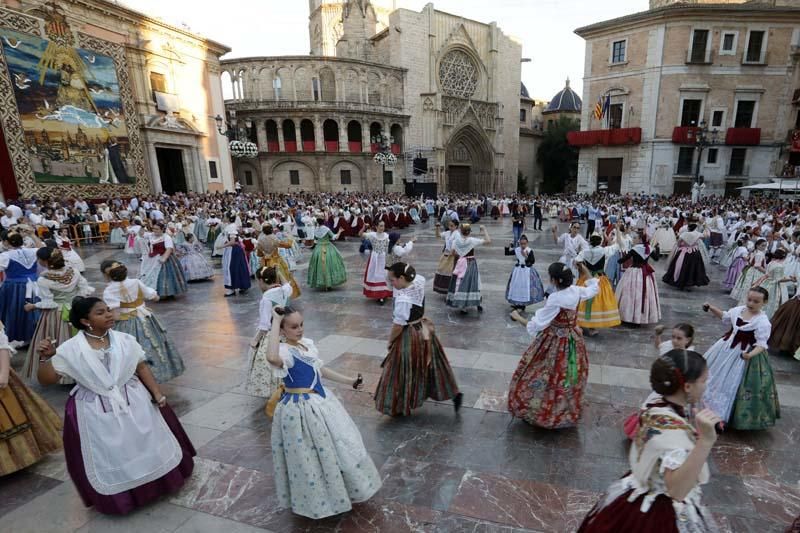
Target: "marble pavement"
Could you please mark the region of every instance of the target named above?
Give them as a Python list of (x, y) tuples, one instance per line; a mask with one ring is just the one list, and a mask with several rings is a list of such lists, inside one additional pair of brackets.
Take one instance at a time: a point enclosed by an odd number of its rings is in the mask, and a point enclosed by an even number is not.
[[(126, 517), (106, 517), (83, 507), (58, 454), (25, 471), (0, 479), (0, 530), (18, 533), (66, 532), (312, 532), (437, 532), (509, 533), (573, 531), (604, 489), (629, 468), (622, 422), (648, 393), (648, 369), (655, 356), (650, 328), (619, 327), (587, 340), (591, 368), (584, 415), (579, 428), (557, 431), (538, 430), (509, 416), (505, 404), (510, 377), (529, 341), (525, 329), (510, 320), (503, 294), (512, 263), (501, 250), (510, 239), (510, 221), (485, 221), (494, 243), (476, 251), (484, 285), (484, 313), (464, 316), (445, 308), (442, 297), (429, 291), (426, 313), (435, 323), (466, 400), (458, 417), (449, 402), (428, 402), (409, 418), (391, 419), (375, 412), (369, 391), (376, 384), (390, 326), (391, 304), (381, 307), (360, 295), (364, 261), (354, 241), (339, 244), (350, 273), (347, 286), (326, 293), (305, 288), (305, 261), (299, 265), (297, 274), (305, 293), (296, 303), (305, 315), (307, 335), (316, 341), (327, 364), (335, 368), (364, 374), (367, 391), (334, 387), (363, 434), (364, 441), (383, 477), (384, 486), (372, 501), (356, 505), (351, 513), (315, 522), (277, 508), (270, 452), (270, 421), (263, 416), (263, 400), (248, 395), (242, 386), (248, 362), (247, 350), (257, 319), (259, 291), (225, 299), (219, 274), (213, 282), (192, 284), (186, 297), (153, 305), (186, 359), (187, 372), (163, 387), (198, 450), (194, 477), (181, 492)], [(710, 461), (712, 478), (703, 495), (725, 531), (783, 531), (800, 512), (800, 468), (796, 447), (800, 438), (800, 363), (787, 357), (771, 356), (783, 408), (777, 427), (763, 432), (727, 432), (717, 442)], [(722, 325), (700, 310), (705, 299), (726, 308), (735, 304), (720, 289), (724, 271), (713, 269), (711, 286), (685, 294), (660, 286), (665, 326), (688, 320), (698, 330), (696, 345), (703, 351), (724, 331)], [(430, 226), (414, 226), (403, 233), (419, 237), (410, 260), (431, 285), (440, 247)], [(130, 257), (104, 244), (81, 248), (90, 281), (101, 291), (100, 261), (111, 257), (127, 261), (132, 272), (137, 270)], [(528, 232), (541, 274), (560, 255), (549, 232)], [(61, 387), (43, 389), (34, 386), (61, 412), (70, 389)], [(662, 261), (655, 266), (660, 277), (666, 267)], [(14, 367), (22, 366), (22, 356), (16, 356)]]

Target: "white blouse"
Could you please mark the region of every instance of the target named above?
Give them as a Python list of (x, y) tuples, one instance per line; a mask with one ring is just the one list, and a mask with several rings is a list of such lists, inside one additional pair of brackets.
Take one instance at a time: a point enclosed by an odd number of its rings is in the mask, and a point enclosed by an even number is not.
[[(103, 299), (108, 306), (112, 309), (120, 308), (122, 302), (129, 303), (135, 301), (138, 297), (138, 291), (141, 290), (145, 300), (155, 300), (158, 296), (157, 291), (149, 287), (138, 279), (131, 279), (129, 278), (121, 282), (111, 282), (105, 289), (103, 295)], [(135, 309), (143, 317), (149, 316), (150, 312), (144, 303)]]
[(408, 324), (408, 320), (413, 306), (416, 305), (421, 307), (424, 305), (425, 291), (425, 278), (418, 274), (408, 287), (401, 289), (393, 289), (393, 299), (394, 303), (393, 312), (393, 324), (404, 326)]
[(548, 297), (544, 306), (536, 312), (527, 325), (527, 330), (530, 335), (535, 335), (549, 326), (552, 321), (558, 314), (562, 308), (567, 309), (577, 309), (579, 303), (592, 298), (599, 293), (599, 280), (596, 278), (592, 278), (586, 281), (586, 286), (582, 287), (575, 285), (559, 290)]
[(266, 331), (271, 330), (272, 320), (272, 311), (275, 306), (285, 306), (290, 298), (293, 291), (292, 285), (288, 282), (279, 287), (274, 287), (264, 292), (260, 301), (259, 310), (259, 319), (258, 326), (259, 330)]
[(771, 324), (766, 314), (762, 312), (750, 318), (744, 326), (737, 326), (737, 319), (740, 318), (747, 306), (738, 306), (723, 312), (722, 321), (724, 325), (731, 328), (730, 342), (733, 343), (738, 331), (753, 331), (756, 341), (755, 346), (763, 347), (766, 351), (768, 347), (768, 341), (771, 334)]

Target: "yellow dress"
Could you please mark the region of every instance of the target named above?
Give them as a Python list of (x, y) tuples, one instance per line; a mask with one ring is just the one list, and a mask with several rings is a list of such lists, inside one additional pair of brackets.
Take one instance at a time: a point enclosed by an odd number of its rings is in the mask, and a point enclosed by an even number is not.
[[(599, 286), (599, 294), (593, 298), (580, 303), (578, 309), (577, 323), (581, 328), (597, 329), (614, 327), (622, 324), (615, 295), (610, 283), (604, 272), (605, 256), (604, 254), (592, 263), (584, 258), (584, 262), (594, 278), (598, 278)], [(582, 274), (577, 283), (578, 286), (585, 286), (587, 278)]]
[(257, 254), (260, 258), (261, 267), (274, 267), (281, 277), (287, 282), (291, 284), (293, 291), (291, 297), (292, 299), (296, 299), (301, 295), (301, 291), (286, 262), (280, 255), (278, 248), (280, 244), (272, 249), (272, 253), (266, 255), (259, 247)]

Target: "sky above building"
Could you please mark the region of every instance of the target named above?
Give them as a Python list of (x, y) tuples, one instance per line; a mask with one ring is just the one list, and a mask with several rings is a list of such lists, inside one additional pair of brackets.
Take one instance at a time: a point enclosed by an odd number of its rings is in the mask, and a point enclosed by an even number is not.
[[(573, 90), (581, 94), (584, 62), (584, 40), (573, 33), (577, 27), (648, 9), (648, 0), (615, 0), (611, 3), (594, 0), (439, 0), (433, 3), (436, 9), (486, 23), (495, 21), (504, 32), (520, 40), (523, 46), (523, 57), (532, 59), (522, 67), (522, 78), (532, 97), (548, 100), (560, 90), (569, 76)], [(124, 0), (124, 5), (179, 26), (184, 25), (193, 31), (229, 46), (234, 50), (225, 58), (274, 55), (306, 55), (309, 51), (308, 18), (309, 2), (305, 0), (233, 0), (229, 2), (212, 2), (208, 0)], [(419, 11), (427, 4), (428, 0), (397, 0), (398, 7)]]

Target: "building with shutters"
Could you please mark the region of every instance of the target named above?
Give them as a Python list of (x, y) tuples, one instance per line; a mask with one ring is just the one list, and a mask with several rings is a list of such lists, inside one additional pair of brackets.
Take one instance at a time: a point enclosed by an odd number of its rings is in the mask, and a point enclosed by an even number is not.
[[(746, 2), (681, 2), (653, 0), (648, 11), (594, 24), (575, 30), (586, 42), (581, 131), (570, 134), (570, 144), (580, 148), (577, 191), (592, 192), (680, 194), (689, 193), (697, 175), (705, 185), (705, 194), (737, 195), (741, 186), (765, 181), (784, 172), (787, 163), (800, 164), (791, 142), (793, 130), (800, 128), (797, 93), (800, 83), (797, 66), (800, 52), (800, 0), (778, 0), (768, 3)], [(596, 103), (610, 103), (606, 116), (598, 120), (594, 114)], [(698, 146), (697, 136), (706, 138), (701, 150)]]

